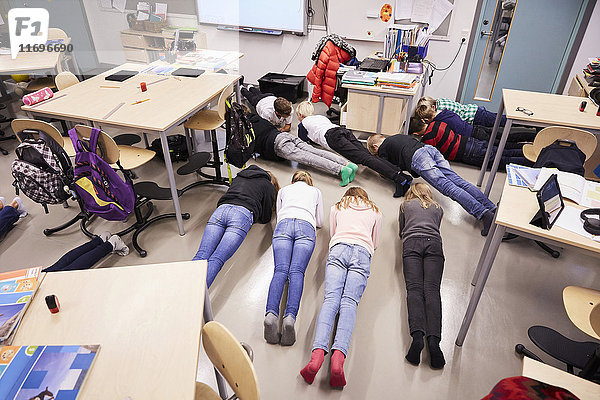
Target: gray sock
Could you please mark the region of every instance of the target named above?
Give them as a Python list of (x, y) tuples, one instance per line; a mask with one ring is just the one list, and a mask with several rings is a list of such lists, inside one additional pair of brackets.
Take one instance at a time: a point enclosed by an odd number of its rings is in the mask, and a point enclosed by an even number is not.
[(280, 334), (278, 328), (278, 316), (270, 312), (265, 316), (264, 325), (264, 337), (267, 342), (271, 344), (275, 344), (279, 343), (280, 339)]
[(291, 315), (286, 315), (283, 320), (282, 332), (281, 343), (282, 346), (290, 346), (294, 344), (296, 339), (295, 331), (294, 326), (295, 322), (295, 318)]

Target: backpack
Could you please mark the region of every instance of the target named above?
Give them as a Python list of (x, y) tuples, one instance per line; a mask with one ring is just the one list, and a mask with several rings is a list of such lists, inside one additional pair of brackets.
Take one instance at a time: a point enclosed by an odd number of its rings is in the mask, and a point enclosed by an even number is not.
[(235, 102), (231, 103), (227, 100), (225, 117), (226, 123), (226, 139), (225, 158), (226, 162), (232, 164), (238, 168), (243, 168), (247, 161), (254, 155), (255, 141), (255, 137), (251, 122), (240, 104)]
[[(172, 162), (181, 161), (186, 161), (189, 157), (185, 136), (180, 134), (167, 136), (168, 145), (170, 156)], [(157, 155), (160, 159), (164, 161), (164, 157), (162, 148), (161, 139), (157, 138), (152, 142), (150, 147)]]
[(573, 173), (583, 176), (585, 175), (584, 165), (586, 158), (585, 154), (580, 150), (576, 144), (569, 141), (557, 140), (541, 150), (534, 165), (534, 168), (540, 168), (544, 167), (551, 168), (556, 168), (561, 171)]
[[(76, 152), (74, 174), (73, 180), (75, 189), (82, 200), (85, 210), (104, 219), (112, 221), (123, 221), (134, 210), (135, 200), (135, 194), (130, 179), (125, 181), (111, 168), (109, 164), (96, 154), (97, 143), (100, 131), (96, 128), (92, 128), (88, 145), (79, 139), (75, 127), (68, 132)], [(117, 166), (123, 171), (118, 161)]]
[(21, 191), (27, 197), (43, 206), (46, 213), (48, 213), (47, 204), (59, 204), (64, 202), (70, 197), (69, 186), (73, 175), (72, 166), (68, 156), (62, 147), (46, 133), (39, 131), (39, 139), (34, 139), (32, 135), (24, 131), (21, 137), (25, 137), (15, 151), (17, 158), (12, 162), (11, 171), (14, 178), (13, 185), (17, 194)]

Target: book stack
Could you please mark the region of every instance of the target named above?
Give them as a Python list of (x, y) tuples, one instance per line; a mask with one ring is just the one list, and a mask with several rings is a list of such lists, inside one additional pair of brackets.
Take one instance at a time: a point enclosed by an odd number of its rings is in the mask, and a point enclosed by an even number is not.
[(590, 86), (600, 86), (600, 57), (595, 58), (590, 58), (587, 67), (583, 71), (584, 77)]
[(418, 80), (418, 75), (406, 73), (397, 73), (381, 72), (377, 74), (377, 83), (379, 86), (386, 87), (399, 88), (408, 89), (412, 88), (417, 84)]
[(363, 85), (374, 86), (377, 80), (377, 73), (368, 71), (352, 70), (345, 73), (342, 78), (342, 83), (358, 84)]
[(39, 285), (39, 279), (41, 267), (25, 269), (2, 273), (0, 275), (0, 343), (5, 344), (10, 343), (16, 328), (35, 293)]

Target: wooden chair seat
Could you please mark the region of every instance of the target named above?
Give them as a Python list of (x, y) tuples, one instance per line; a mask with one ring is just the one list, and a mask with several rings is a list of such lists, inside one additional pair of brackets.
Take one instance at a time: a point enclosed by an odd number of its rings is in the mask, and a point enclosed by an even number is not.
[[(156, 154), (154, 151), (146, 149), (131, 146), (123, 145), (118, 146), (120, 153), (119, 160), (123, 169), (128, 170), (132, 170), (141, 166), (150, 161)], [(110, 166), (116, 167), (116, 164)]]
[(205, 384), (200, 382), (196, 382), (195, 396), (195, 400), (222, 400), (220, 396), (209, 386)]
[(219, 128), (225, 121), (225, 120), (221, 118), (218, 111), (214, 110), (201, 110), (185, 122), (184, 125), (185, 128), (195, 130), (215, 130)]
[(597, 339), (600, 339), (600, 291), (576, 286), (567, 286), (563, 291), (563, 300), (565, 311), (570, 319), (576, 327), (585, 333)]
[(555, 126), (551, 126), (543, 129), (537, 134), (533, 143), (534, 144), (527, 144), (523, 146), (523, 154), (530, 161), (535, 162), (542, 149), (550, 145), (560, 139), (574, 141), (579, 149), (585, 154), (586, 160), (589, 159), (596, 149), (597, 143), (597, 139), (592, 133), (579, 129), (567, 127)]

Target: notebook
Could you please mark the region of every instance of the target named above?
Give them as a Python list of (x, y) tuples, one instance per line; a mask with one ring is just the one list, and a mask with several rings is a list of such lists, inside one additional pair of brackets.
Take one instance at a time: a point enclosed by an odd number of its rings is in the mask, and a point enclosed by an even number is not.
[(125, 70), (121, 70), (116, 72), (115, 73), (105, 77), (105, 80), (112, 81), (122, 82), (138, 74), (138, 71)]
[(171, 73), (171, 75), (176, 76), (181, 76), (194, 78), (199, 76), (203, 74), (205, 71), (201, 69), (185, 68), (179, 68)]

